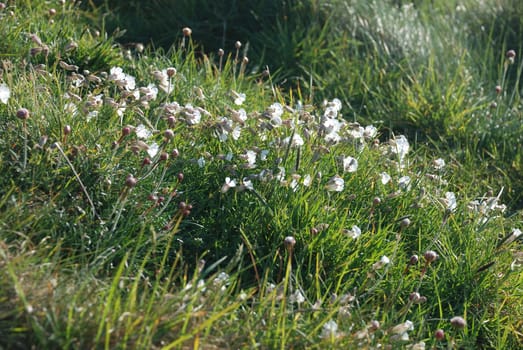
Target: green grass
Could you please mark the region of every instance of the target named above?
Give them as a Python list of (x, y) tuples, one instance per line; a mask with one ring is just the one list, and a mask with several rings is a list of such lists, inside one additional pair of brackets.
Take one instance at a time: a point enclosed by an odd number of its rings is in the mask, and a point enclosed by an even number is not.
[[(417, 348), (516, 349), (522, 346), (522, 287), (521, 215), (514, 206), (504, 207), (505, 193), (518, 188), (508, 166), (519, 167), (517, 141), (505, 136), (518, 134), (519, 127), (513, 116), (519, 97), (520, 58), (514, 65), (506, 64), (502, 53), (494, 64), (490, 55), (477, 65), (491, 70), (481, 77), (499, 77), (503, 93), (479, 92), (468, 85), (476, 69), (457, 43), (427, 40), (422, 48), (396, 47), (398, 38), (382, 37), (380, 43), (366, 25), (359, 26), (352, 48), (343, 47), (349, 28), (338, 27), (331, 52), (327, 46), (317, 48), (328, 62), (345, 62), (348, 76), (358, 74), (343, 95), (325, 95), (336, 90), (312, 88), (305, 64), (294, 71), (284, 65), (265, 73), (250, 68), (262, 61), (243, 61), (242, 51), (226, 51), (224, 56), (203, 53), (194, 27), (192, 37), (183, 37), (180, 27), (169, 49), (117, 45), (100, 20), (104, 10), (70, 3), (21, 1), (0, 10), (0, 32), (7, 33), (2, 43), (2, 83), (11, 93), (5, 104), (0, 102), (0, 284), (0, 348), (85, 349), (340, 348)], [(381, 11), (382, 19), (399, 26), (409, 21), (414, 35), (437, 32), (427, 14), (446, 16), (444, 7), (397, 8), (360, 4), (363, 9)], [(294, 35), (288, 44), (303, 48), (328, 35), (339, 19), (334, 14), (324, 23), (321, 16), (305, 31), (308, 17), (294, 18), (302, 32), (279, 22), (272, 40), (286, 42), (282, 30)], [(340, 87), (343, 76), (316, 64), (311, 80)], [(299, 75), (300, 86), (281, 85), (278, 78)], [(396, 19), (397, 11), (419, 11), (419, 16)], [(439, 43), (455, 47), (444, 61)], [(297, 2), (298, 9), (318, 9), (315, 2)], [(467, 321), (464, 327), (455, 326), (456, 315)], [(445, 332), (443, 339), (434, 337), (438, 328)], [(386, 44), (392, 56), (380, 56)], [(495, 110), (488, 107), (493, 99), (498, 102)], [(280, 52), (293, 56), (302, 50)]]

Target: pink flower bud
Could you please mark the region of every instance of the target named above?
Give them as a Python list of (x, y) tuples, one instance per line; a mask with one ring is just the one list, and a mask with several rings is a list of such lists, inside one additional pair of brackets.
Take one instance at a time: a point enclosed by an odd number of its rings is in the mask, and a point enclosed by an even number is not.
[(21, 108), (17, 111), (16, 115), (19, 119), (26, 120), (28, 119), (30, 115), (29, 111), (25, 108)]
[(440, 329), (439, 329), (435, 331), (434, 336), (436, 340), (440, 341), (444, 339), (445, 338), (445, 334), (444, 330)]

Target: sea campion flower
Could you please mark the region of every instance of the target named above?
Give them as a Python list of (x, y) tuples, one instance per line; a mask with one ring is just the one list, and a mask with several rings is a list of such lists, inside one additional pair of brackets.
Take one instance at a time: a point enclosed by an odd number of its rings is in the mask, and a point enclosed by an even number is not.
[(380, 260), (372, 265), (373, 270), (377, 270), (382, 268), (387, 265), (390, 264), (390, 259), (386, 256), (385, 255), (381, 257)]
[(108, 79), (110, 81), (114, 81), (116, 85), (128, 91), (133, 91), (136, 87), (135, 79), (134, 77), (124, 73), (122, 68), (120, 67), (112, 67), (109, 74)]
[(440, 158), (433, 160), (433, 164), (432, 164), (435, 170), (443, 170), (446, 165), (445, 160), (441, 158)]
[(159, 145), (155, 142), (151, 143), (153, 144), (148, 145), (147, 153), (148, 153), (151, 158), (154, 158), (158, 152), (159, 150)]
[(222, 186), (221, 191), (222, 193), (226, 193), (229, 189), (236, 187), (236, 182), (235, 180), (230, 178), (231, 177), (227, 177), (225, 178), (225, 182)]
[(0, 101), (5, 104), (7, 104), (11, 94), (11, 92), (8, 86), (7, 85), (2, 83), (1, 85), (0, 83)]
[(139, 124), (135, 129), (135, 132), (138, 138), (141, 139), (147, 139), (151, 137), (152, 136), (152, 132), (146, 128), (143, 124)]
[(440, 200), (444, 205), (447, 210), (451, 211), (455, 211), (455, 210), (457, 207), (457, 202), (455, 194), (452, 192), (446, 192), (445, 194), (445, 198), (440, 199)]
[(234, 99), (234, 103), (237, 105), (242, 105), (246, 98), (246, 95), (243, 93), (239, 93), (235, 91), (231, 91), (232, 96)]
[(357, 225), (353, 225), (351, 229), (344, 229), (343, 232), (345, 235), (353, 239), (357, 239), (361, 234), (361, 230)]
[(408, 341), (409, 337), (407, 332), (410, 331), (414, 330), (414, 326), (412, 322), (408, 320), (403, 323), (399, 324), (395, 326), (391, 329), (391, 333), (396, 337), (394, 338), (400, 340), (404, 341)]
[(398, 184), (400, 188), (407, 191), (410, 190), (410, 186), (411, 178), (408, 176), (404, 176), (398, 179)]
[(380, 179), (382, 184), (385, 185), (390, 182), (392, 178), (391, 177), (388, 173), (385, 172), (381, 172), (383, 173), (380, 173)]
[(358, 160), (354, 158), (349, 156), (347, 157), (343, 157), (342, 159), (343, 171), (346, 172), (353, 173), (351, 172), (356, 172), (358, 168)]
[(322, 326), (322, 331), (320, 337), (321, 338), (334, 338), (337, 336), (338, 330), (338, 324), (332, 319), (328, 321)]
[(298, 134), (296, 133), (292, 136), (292, 140), (291, 141), (291, 137), (288, 137), (283, 140), (283, 142), (286, 146), (290, 141), (292, 147), (299, 147), (304, 145), (304, 141), (302, 137)]
[(391, 153), (395, 156), (396, 156), (399, 162), (400, 168), (404, 168), (404, 163), (406, 156), (409, 151), (410, 147), (409, 143), (407, 139), (404, 135), (398, 135), (393, 139), (389, 141), (390, 149)]
[(185, 120), (188, 125), (195, 125), (201, 122), (201, 113), (200, 109), (194, 107), (190, 104), (188, 104), (184, 107), (183, 111), (184, 117), (185, 115)]
[(329, 191), (339, 192), (343, 191), (344, 187), (344, 179), (337, 175), (335, 175), (328, 181), (326, 185), (326, 189)]

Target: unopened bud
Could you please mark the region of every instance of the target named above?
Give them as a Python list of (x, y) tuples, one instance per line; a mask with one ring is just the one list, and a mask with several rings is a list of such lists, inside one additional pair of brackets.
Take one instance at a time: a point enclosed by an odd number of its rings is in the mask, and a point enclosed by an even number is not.
[(285, 236), (284, 243), (285, 247), (289, 250), (292, 250), (294, 247), (296, 243), (296, 241), (294, 237), (292, 236), (287, 236), (286, 238)]
[(166, 73), (168, 77), (172, 77), (176, 75), (177, 71), (174, 67), (170, 67), (166, 69)]
[(435, 261), (438, 257), (438, 255), (435, 251), (431, 250), (429, 250), (424, 253), (424, 259), (425, 259), (427, 263), (431, 263)]
[(445, 334), (444, 330), (440, 329), (439, 329), (435, 331), (434, 336), (436, 340), (440, 341), (444, 339), (445, 338)]
[(451, 325), (456, 328), (458, 329), (462, 329), (466, 327), (466, 320), (459, 316), (456, 316), (450, 319), (450, 321)]
[(17, 111), (16, 115), (19, 119), (26, 120), (28, 119), (30, 115), (29, 111), (25, 108), (21, 108)]
[(132, 175), (128, 175), (126, 178), (125, 183), (126, 186), (130, 188), (132, 188), (136, 186), (138, 180), (133, 176)]
[(169, 129), (168, 129), (164, 131), (164, 137), (167, 139), (165, 140), (170, 140), (174, 137), (174, 133), (173, 130)]
[(186, 37), (190, 37), (192, 35), (192, 31), (191, 28), (187, 27), (184, 27), (182, 30), (183, 35)]

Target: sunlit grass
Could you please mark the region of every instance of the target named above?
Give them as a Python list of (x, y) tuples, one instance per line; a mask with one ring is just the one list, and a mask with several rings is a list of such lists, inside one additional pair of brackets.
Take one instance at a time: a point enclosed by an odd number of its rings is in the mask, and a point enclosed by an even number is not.
[[(51, 4), (24, 2), (1, 9), (0, 31), (8, 33), (2, 64), (0, 191), (0, 345), (7, 348), (163, 348), (407, 348), (517, 348), (521, 343), (521, 218), (503, 204), (503, 182), (475, 181), (490, 170), (477, 167), (475, 135), (459, 155), (450, 144), (417, 142), (411, 128), (403, 136), (386, 121), (362, 126), (343, 114), (345, 104), (335, 95), (318, 104), (303, 90), (286, 92), (273, 82), (271, 72), (252, 74), (239, 49), (205, 57), (187, 30), (179, 28), (175, 45), (169, 50), (117, 46), (109, 35), (89, 26), (86, 14), (71, 4), (57, 1)], [(422, 97), (426, 88), (447, 102), (454, 119), (439, 122), (466, 135), (465, 111), (483, 111), (482, 105), (470, 100), (459, 79), (467, 75), (464, 65), (449, 73), (456, 85), (437, 87), (436, 63), (413, 75), (428, 77), (421, 84), (413, 80), (400, 91), (411, 112), (428, 113)], [(422, 120), (423, 114), (410, 117), (412, 127), (429, 128)], [(512, 105), (511, 96), (500, 94), (498, 106)], [(373, 61), (361, 71), (370, 76)], [(489, 133), (495, 145), (501, 138)], [(481, 123), (473, 128), (486, 130)]]

